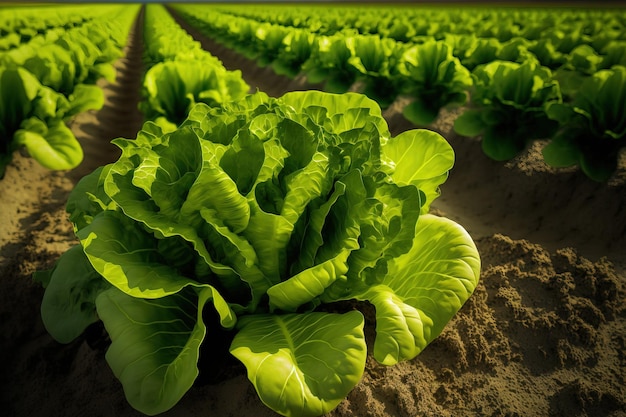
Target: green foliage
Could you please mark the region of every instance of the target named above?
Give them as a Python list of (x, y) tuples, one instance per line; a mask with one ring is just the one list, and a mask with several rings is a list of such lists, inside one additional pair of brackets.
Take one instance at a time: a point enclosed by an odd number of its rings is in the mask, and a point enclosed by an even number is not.
[(220, 64), (215, 64), (211, 61), (202, 60), (186, 61), (178, 60), (158, 63), (149, 69), (144, 78), (144, 100), (140, 105), (146, 119), (155, 121), (165, 129), (172, 130), (184, 120), (195, 103), (202, 102), (209, 105), (214, 106), (243, 97), (248, 91), (249, 87), (241, 77), (241, 71), (228, 71)]
[[(61, 27), (50, 30), (45, 17), (31, 15), (25, 33), (29, 33), (28, 39), (22, 39), (20, 44), (0, 55), (0, 179), (4, 173), (6, 165), (10, 163), (14, 151), (22, 147), (44, 167), (56, 170), (65, 170), (74, 168), (82, 161), (83, 153), (77, 140), (65, 123), (77, 114), (87, 110), (100, 109), (105, 101), (103, 91), (95, 84), (101, 77), (113, 81), (116, 74), (111, 62), (121, 56), (121, 49), (128, 33), (131, 21), (139, 7), (124, 8), (116, 5), (101, 5), (91, 10), (69, 6), (60, 8), (61, 19), (67, 24), (67, 30)], [(82, 26), (75, 27), (71, 24), (73, 20), (70, 14), (63, 16), (64, 12), (73, 11), (91, 16), (86, 21), (97, 16), (104, 19), (91, 21)], [(81, 16), (76, 22), (83, 22)]]
[[(81, 245), (63, 254), (53, 272), (38, 276), (47, 286), (42, 311), (47, 330), (58, 340), (66, 342), (79, 334), (98, 315), (113, 340), (106, 359), (122, 383), (131, 406), (149, 415), (172, 408), (196, 379), (199, 348), (221, 327), (236, 332), (229, 351), (245, 365), (262, 402), (284, 416), (319, 416), (335, 408), (362, 377), (367, 353), (361, 312), (328, 313), (324, 305), (344, 300), (368, 301), (376, 307), (377, 332), (373, 356), (386, 365), (413, 358), (429, 344), (470, 296), (478, 281), (480, 258), (471, 237), (453, 221), (426, 214), (453, 162), (453, 150), (439, 134), (417, 129), (392, 138), (377, 103), (354, 92), (341, 95), (310, 91), (289, 93), (274, 100), (261, 92), (214, 108), (198, 102), (185, 121), (168, 134), (149, 121), (133, 140), (115, 139), (122, 152), (121, 159), (86, 176), (73, 191), (66, 205)], [(215, 309), (215, 319), (207, 323), (206, 309)]]
[(40, 84), (38, 80), (29, 72), (22, 68), (8, 68), (0, 67), (0, 142), (0, 154), (6, 155), (0, 168), (0, 177), (4, 172), (6, 165), (10, 162), (13, 151), (23, 146), (35, 160), (47, 168), (52, 169), (70, 169), (76, 166), (82, 161), (83, 153), (77, 140), (64, 123), (63, 118), (66, 114), (71, 115), (76, 108), (72, 109), (70, 104), (64, 96)]
[(462, 113), (454, 122), (454, 130), (461, 135), (470, 136), (482, 135), (482, 147), (486, 155), (493, 159), (502, 161), (510, 159), (526, 148), (528, 142), (534, 139), (551, 137), (558, 125), (546, 116), (546, 107), (552, 103), (561, 103), (559, 84), (552, 79), (550, 70), (541, 66), (534, 60), (529, 60), (521, 64), (505, 61), (496, 61), (477, 67), (473, 73), (475, 82), (472, 93), (471, 108)]
[(452, 53), (452, 49), (446, 42), (433, 40), (422, 44), (414, 46), (405, 51), (399, 69), (407, 78), (404, 91), (415, 98), (415, 101), (405, 107), (403, 112), (407, 119), (419, 125), (429, 125), (436, 119), (441, 108), (451, 105), (457, 105), (464, 104), (467, 98), (467, 91), (472, 84), (472, 78), (470, 73)]
[(544, 158), (548, 164), (558, 167), (578, 165), (588, 177), (597, 181), (607, 181), (617, 167), (618, 152), (626, 145), (626, 67), (615, 65), (612, 69), (599, 71), (583, 81), (572, 101), (567, 103), (554, 103), (548, 107), (547, 113), (550, 118), (559, 122), (560, 128), (552, 140), (543, 150)]

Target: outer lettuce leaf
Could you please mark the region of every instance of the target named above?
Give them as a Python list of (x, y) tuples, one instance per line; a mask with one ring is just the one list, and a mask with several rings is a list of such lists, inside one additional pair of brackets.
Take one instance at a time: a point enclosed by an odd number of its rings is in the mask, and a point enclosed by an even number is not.
[(22, 128), (15, 132), (14, 140), (17, 145), (25, 147), (31, 156), (46, 168), (56, 170), (66, 170), (74, 168), (79, 165), (83, 158), (83, 151), (81, 146), (71, 131), (62, 120), (52, 120), (47, 124), (35, 118), (31, 118), (22, 123)]
[(231, 345), (230, 352), (245, 364), (248, 371), (248, 377), (255, 387), (262, 401), (276, 412), (286, 416), (319, 416), (335, 408), (359, 381), (364, 370), (367, 349), (363, 337), (363, 316), (357, 311), (341, 314), (318, 313), (278, 315), (259, 315), (247, 317), (241, 320), (238, 332)]
[(111, 288), (110, 284), (95, 271), (89, 262), (80, 245), (76, 245), (62, 255), (51, 271), (39, 274), (35, 278), (41, 281), (47, 281), (46, 291), (42, 300), (41, 313), (44, 325), (52, 337), (60, 343), (68, 343), (76, 338), (91, 324), (99, 320), (96, 310), (95, 300), (101, 292)]
[(195, 280), (182, 276), (180, 272), (165, 263), (153, 236), (142, 229), (139, 223), (132, 222), (118, 212), (112, 211), (104, 211), (94, 218), (90, 224), (78, 231), (77, 235), (90, 261), (98, 273), (120, 290), (132, 296), (149, 299), (162, 297), (176, 293), (188, 285), (199, 285)]
[(454, 163), (454, 151), (447, 141), (440, 135), (435, 132), (424, 130), (411, 130), (402, 133), (390, 140), (382, 147), (383, 156), (393, 162), (394, 168), (391, 177), (397, 185), (416, 185), (424, 193), (426, 200), (422, 202), (421, 213), (427, 213), (433, 200), (440, 195), (439, 186), (447, 179), (448, 173)]
[(163, 412), (175, 405), (191, 386), (198, 374), (197, 364), (199, 355), (199, 348), (206, 335), (207, 331), (203, 318), (203, 309), (207, 302), (212, 300), (220, 318), (221, 325), (228, 328), (233, 327), (236, 319), (226, 302), (214, 288), (207, 287), (200, 289), (188, 289), (172, 295), (154, 300), (149, 300), (132, 297), (113, 288), (100, 294), (96, 300), (97, 310), (113, 342), (107, 351), (106, 358), (114, 373), (122, 382), (127, 399), (133, 407), (147, 415), (155, 415)]
[(387, 274), (380, 284), (371, 287), (364, 293), (359, 295), (358, 299), (370, 301), (376, 308), (376, 338), (374, 348), (374, 357), (383, 364), (391, 365), (403, 360), (411, 359), (420, 353), (426, 346), (440, 334), (446, 324), (470, 296), (477, 285), (480, 271), (480, 260), (475, 246), (471, 238), (462, 227), (450, 220), (430, 215), (422, 215), (418, 223), (413, 246), (409, 252), (390, 261)]

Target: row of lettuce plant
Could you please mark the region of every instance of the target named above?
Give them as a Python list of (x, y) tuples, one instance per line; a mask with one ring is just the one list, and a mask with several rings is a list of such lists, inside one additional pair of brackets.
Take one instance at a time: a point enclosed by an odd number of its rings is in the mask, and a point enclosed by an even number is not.
[[(468, 136), (483, 135), (482, 146), (488, 156), (497, 160), (507, 160), (521, 152), (532, 139), (557, 139), (558, 149), (563, 149), (563, 137), (571, 133), (574, 125), (590, 125), (574, 140), (569, 141), (569, 157), (558, 157), (555, 144), (544, 151), (546, 163), (557, 167), (579, 165), (585, 174), (594, 180), (605, 181), (614, 173), (620, 151), (625, 142), (620, 116), (612, 116), (624, 98), (620, 74), (622, 66), (626, 64), (626, 41), (613, 39), (606, 43), (603, 54), (598, 54), (588, 43), (574, 47), (569, 54), (547, 47), (556, 55), (543, 61), (560, 63), (551, 67), (543, 65), (537, 45), (548, 45), (540, 38), (536, 43), (519, 37), (503, 43), (494, 38), (480, 39), (473, 35), (448, 35), (442, 41), (431, 38), (419, 44), (409, 44), (373, 35), (355, 35), (345, 31), (329, 36), (312, 34), (305, 29), (290, 28), (233, 15), (208, 12), (207, 6), (176, 6), (176, 8), (190, 23), (226, 45), (265, 65), (271, 65), (277, 73), (293, 76), (303, 72), (311, 82), (325, 81), (325, 91), (344, 92), (358, 80), (363, 84), (362, 91), (385, 107), (399, 95), (411, 98), (411, 103), (403, 108), (404, 116), (418, 125), (429, 125), (437, 118), (441, 108), (464, 104), (470, 96), (469, 106), (487, 110), (472, 109), (454, 126), (457, 132)], [(610, 78), (615, 91), (610, 94), (600, 79)], [(578, 116), (565, 116), (573, 112), (578, 114), (584, 111), (586, 122), (577, 122)], [(483, 114), (483, 121), (470, 120), (479, 113)], [(557, 111), (556, 108), (571, 108), (572, 112)], [(578, 91), (578, 86), (585, 84), (584, 93)]]
[(251, 89), (243, 79), (240, 71), (227, 71), (221, 61), (202, 49), (200, 43), (196, 41), (174, 21), (163, 5), (146, 5), (145, 12), (144, 40), (145, 46), (144, 59), (147, 69), (143, 84), (143, 99), (140, 106), (146, 120), (154, 121), (165, 131), (173, 130), (186, 119), (190, 109), (199, 102), (212, 106), (241, 98)]
[[(228, 15), (241, 17), (278, 26), (304, 29), (314, 34), (330, 36), (339, 32), (347, 35), (360, 34), (369, 34), (404, 42), (421, 44), (431, 39), (441, 40), (460, 39), (453, 53), (469, 70), (481, 63), (487, 63), (495, 59), (501, 48), (510, 48), (523, 40), (542, 65), (555, 69), (566, 63), (569, 55), (576, 49), (584, 46), (577, 54), (593, 52), (604, 55), (619, 54), (626, 40), (626, 14), (621, 10), (558, 9), (504, 9), (409, 7), (396, 7), (392, 6), (359, 8), (356, 14), (354, 8), (344, 7), (315, 7), (292, 9), (279, 4), (266, 7), (239, 7), (235, 5), (217, 5), (212, 10)], [(618, 63), (620, 57), (612, 57), (612, 64), (604, 63), (605, 69)], [(246, 21), (239, 20), (240, 25)]]
[(496, 61), (477, 67), (473, 74), (474, 84), (469, 105), (454, 121), (454, 130), (461, 135), (472, 137), (481, 135), (482, 149), (490, 158), (501, 161), (508, 160), (522, 152), (533, 139), (550, 139), (542, 151), (545, 162), (552, 167), (567, 167), (577, 165), (590, 178), (597, 181), (607, 181), (616, 170), (621, 150), (626, 146), (626, 67), (618, 66), (598, 71), (587, 77), (582, 78), (578, 90), (567, 100), (563, 100), (559, 82), (552, 77), (549, 69), (541, 66), (534, 60), (528, 60), (523, 63)]
[(29, 7), (3, 7), (0, 19), (0, 51), (5, 51), (11, 49), (29, 41), (37, 37), (44, 37), (49, 36), (51, 32), (55, 33), (57, 29), (63, 31), (83, 24), (91, 20), (98, 15), (97, 9), (82, 5), (78, 6), (74, 5), (70, 6), (46, 9)]
[(376, 333), (372, 352), (375, 359), (386, 366), (414, 358), (435, 338), (473, 292), (479, 278), (480, 258), (470, 235), (454, 221), (427, 213), (453, 163), (454, 155), (449, 143), (434, 131), (415, 129), (392, 138), (378, 104), (361, 94), (305, 91), (272, 98), (261, 92), (212, 107), (197, 102), (181, 125), (166, 134), (156, 123), (147, 121), (135, 139), (115, 139), (123, 154), (118, 161), (100, 168), (81, 180), (69, 197), (67, 208), (80, 243), (62, 255), (52, 270), (35, 275), (46, 287), (41, 309), (45, 327), (60, 342), (72, 342), (91, 324), (101, 319), (112, 341), (105, 356), (132, 406), (151, 416), (172, 408), (191, 387), (199, 374), (198, 358), (212, 352), (204, 361), (223, 362), (213, 338), (227, 330), (233, 335), (224, 348), (243, 363), (262, 402), (284, 416), (319, 416), (335, 408), (361, 379), (366, 364), (367, 348), (361, 302), (371, 303), (376, 309)]
[(256, 20), (280, 25), (308, 29), (317, 34), (330, 35), (349, 29), (355, 29), (361, 34), (375, 34), (406, 42), (418, 42), (424, 36), (433, 36), (441, 40), (447, 34), (467, 35), (472, 33), (480, 38), (495, 38), (504, 42), (516, 37), (534, 40), (553, 36), (572, 42), (582, 39), (594, 38), (593, 42), (603, 42), (623, 36), (623, 31), (626, 26), (626, 13), (619, 9), (603, 9), (573, 8), (565, 9), (493, 7), (436, 7), (430, 6), (371, 5), (359, 8), (358, 13), (350, 6), (319, 7), (314, 5), (305, 5), (296, 9), (277, 4), (270, 5), (241, 7), (231, 4), (217, 4), (213, 9), (230, 15), (251, 18)]
[(111, 6), (102, 5), (94, 8), (99, 17), (79, 27), (74, 27), (50, 37), (40, 37), (0, 54), (0, 178), (11, 160), (14, 151), (23, 148), (44, 167), (56, 170), (73, 169), (83, 160), (82, 148), (66, 123), (78, 113), (88, 110), (101, 108), (104, 102), (103, 90), (95, 83), (103, 77), (112, 82), (115, 77), (114, 60), (120, 57), (131, 26), (139, 7)]
[[(407, 110), (407, 116), (421, 125), (432, 123), (441, 108), (453, 104), (463, 104), (466, 99), (466, 92), (472, 81), (469, 73), (452, 54), (452, 50), (445, 42), (433, 40), (420, 44), (407, 44), (374, 35), (365, 35), (337, 33), (331, 36), (315, 35), (304, 29), (289, 28), (239, 17), (216, 13), (205, 5), (178, 5), (174, 8), (191, 24), (213, 38), (253, 59), (258, 59), (261, 65), (272, 65), (277, 72), (291, 76), (304, 72), (311, 83), (325, 82), (325, 90), (331, 92), (346, 92), (358, 81), (363, 83), (362, 91), (385, 107), (392, 103), (400, 93), (409, 96), (419, 103), (414, 105), (427, 110), (430, 119), (424, 120), (424, 113)], [(414, 116), (421, 116), (419, 121)]]

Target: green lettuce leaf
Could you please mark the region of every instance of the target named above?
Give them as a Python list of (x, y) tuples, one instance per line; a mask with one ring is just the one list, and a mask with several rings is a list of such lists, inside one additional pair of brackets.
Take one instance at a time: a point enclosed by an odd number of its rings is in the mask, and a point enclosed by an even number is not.
[(72, 132), (65, 124), (62, 120), (51, 120), (47, 124), (36, 118), (32, 118), (24, 121), (21, 126), (21, 129), (17, 130), (14, 135), (14, 141), (19, 146), (24, 146), (31, 156), (46, 168), (56, 170), (68, 170), (74, 168), (79, 165), (83, 158), (83, 152), (82, 148)]
[(480, 271), (480, 260), (473, 241), (464, 229), (450, 220), (430, 215), (422, 215), (418, 223), (413, 246), (409, 252), (389, 262), (388, 273), (382, 281), (357, 297), (370, 302), (376, 307), (376, 338), (374, 348), (374, 357), (383, 364), (391, 365), (403, 360), (411, 359), (420, 353), (426, 346), (440, 334), (444, 327), (474, 291), (477, 284)]
[(276, 412), (286, 416), (319, 416), (335, 408), (359, 381), (364, 370), (366, 355), (366, 347), (363, 336), (363, 317), (359, 312), (353, 311), (344, 314), (310, 313), (306, 314), (270, 315), (261, 315), (245, 317), (238, 326), (239, 330), (231, 345), (230, 352), (246, 365), (249, 379), (255, 387), (262, 401)]
[(454, 151), (447, 141), (440, 135), (435, 132), (424, 130), (411, 130), (402, 133), (393, 138), (382, 147), (383, 156), (393, 162), (394, 168), (391, 177), (397, 185), (416, 185), (425, 195), (425, 201), (422, 201), (422, 213), (428, 213), (431, 203), (440, 195), (439, 186), (448, 178), (448, 172), (454, 164)]
[(112, 342), (106, 354), (106, 359), (117, 378), (121, 381), (128, 401), (136, 409), (147, 415), (156, 415), (173, 407), (192, 385), (198, 374), (197, 364), (199, 355), (199, 348), (207, 333), (207, 329), (203, 319), (203, 310), (208, 301), (212, 301), (220, 317), (220, 324), (228, 329), (235, 325), (235, 316), (219, 293), (212, 286), (199, 289), (188, 288), (178, 293), (154, 300), (150, 300), (132, 297), (114, 288), (102, 292), (96, 299), (97, 312), (111, 338)]
[(35, 278), (40, 281), (47, 281), (46, 289), (41, 306), (41, 313), (44, 325), (52, 337), (60, 343), (68, 343), (77, 338), (91, 324), (99, 320), (96, 310), (95, 300), (101, 292), (111, 288), (111, 285), (94, 270), (80, 245), (75, 245), (61, 256), (51, 271), (39, 273)]

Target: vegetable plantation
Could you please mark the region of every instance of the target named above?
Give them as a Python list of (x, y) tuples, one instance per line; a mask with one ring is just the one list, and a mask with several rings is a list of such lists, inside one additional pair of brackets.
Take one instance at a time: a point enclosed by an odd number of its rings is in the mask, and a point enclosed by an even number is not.
[(339, 416), (626, 415), (626, 109), (626, 10), (619, 8), (450, 7), (400, 4), (150, 3), (146, 4), (10, 5), (0, 7), (0, 219), (0, 349), (6, 357), (0, 376), (0, 407), (4, 416), (91, 415), (114, 416), (162, 415)]

